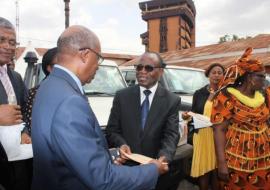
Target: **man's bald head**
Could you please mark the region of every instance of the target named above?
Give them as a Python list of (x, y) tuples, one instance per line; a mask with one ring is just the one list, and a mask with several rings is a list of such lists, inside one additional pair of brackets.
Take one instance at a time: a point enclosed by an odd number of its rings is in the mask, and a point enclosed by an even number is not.
[(163, 60), (162, 58), (158, 53), (154, 52), (146, 51), (148, 52), (143, 53), (139, 59), (139, 63), (143, 58), (147, 57), (147, 58), (152, 60), (153, 61), (157, 63), (163, 68), (167, 67), (166, 66), (166, 65)]
[(101, 52), (100, 43), (98, 38), (94, 32), (83, 26), (74, 25), (68, 28), (61, 34), (57, 42), (57, 54), (58, 64), (64, 67), (74, 73), (79, 79), (83, 85), (90, 82), (94, 78), (96, 71), (98, 68), (98, 61), (101, 57), (100, 52)]
[(57, 44), (57, 48), (59, 53), (72, 53), (77, 51), (80, 49), (85, 48), (89, 48), (94, 49), (100, 46), (100, 44), (98, 38), (92, 31), (85, 27), (77, 25), (67, 28), (58, 39)]

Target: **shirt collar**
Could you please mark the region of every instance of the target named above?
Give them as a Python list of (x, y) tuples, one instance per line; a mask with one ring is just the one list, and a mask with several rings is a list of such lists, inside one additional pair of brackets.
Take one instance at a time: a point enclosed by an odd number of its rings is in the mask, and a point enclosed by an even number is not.
[[(156, 84), (147, 90), (150, 90), (151, 92), (151, 96), (153, 94), (154, 95), (156, 91), (158, 86), (158, 82), (156, 82)], [(140, 86), (140, 93), (143, 94), (143, 91), (147, 89), (146, 88), (142, 86)]]
[(7, 65), (6, 64), (2, 66), (0, 66), (0, 74), (2, 75), (3, 74), (7, 74)]
[(78, 77), (72, 72), (66, 68), (60, 65), (57, 64), (53, 66), (56, 67), (60, 69), (65, 71), (67, 73), (73, 78), (80, 90), (83, 95), (84, 93), (83, 88), (81, 83)]

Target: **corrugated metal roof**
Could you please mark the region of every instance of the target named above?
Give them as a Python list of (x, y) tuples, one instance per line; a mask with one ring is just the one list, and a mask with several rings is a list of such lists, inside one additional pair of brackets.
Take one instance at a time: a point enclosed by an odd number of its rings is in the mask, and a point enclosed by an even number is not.
[[(260, 34), (260, 35), (244, 40), (237, 41), (233, 42), (227, 42), (219, 44), (215, 44), (193, 48), (182, 50), (168, 52), (160, 54), (166, 63), (170, 65), (175, 65), (191, 67), (206, 69), (210, 64), (217, 62), (220, 63), (226, 67), (232, 64), (238, 58), (239, 58), (247, 47), (254, 47), (253, 56), (255, 58), (259, 58), (266, 66), (270, 66), (270, 34)], [(137, 63), (138, 59), (137, 58), (125, 63), (124, 65), (133, 65)]]

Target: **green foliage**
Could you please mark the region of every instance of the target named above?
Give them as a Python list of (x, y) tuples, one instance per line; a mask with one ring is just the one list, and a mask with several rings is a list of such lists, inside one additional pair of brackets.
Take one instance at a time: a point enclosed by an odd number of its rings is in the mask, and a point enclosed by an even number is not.
[(235, 34), (231, 35), (225, 34), (225, 35), (220, 37), (219, 39), (219, 43), (218, 41), (219, 45), (220, 43), (229, 42), (238, 41), (252, 38), (251, 36), (241, 37), (239, 37), (239, 36)]

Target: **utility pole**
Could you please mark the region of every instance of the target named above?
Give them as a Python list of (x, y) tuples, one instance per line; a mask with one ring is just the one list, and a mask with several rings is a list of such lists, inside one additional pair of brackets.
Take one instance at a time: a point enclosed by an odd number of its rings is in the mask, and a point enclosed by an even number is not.
[(18, 46), (20, 41), (19, 36), (19, 21), (20, 23), (19, 18), (19, 4), (18, 0), (15, 1), (16, 9), (16, 34), (17, 38), (16, 42), (17, 40), (17, 44)]
[(70, 0), (64, 0), (65, 6), (65, 10), (64, 8), (65, 12), (65, 28), (69, 27), (69, 10), (70, 12), (69, 6)]

